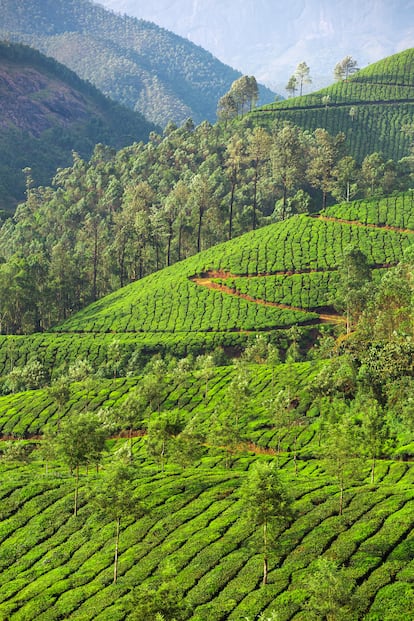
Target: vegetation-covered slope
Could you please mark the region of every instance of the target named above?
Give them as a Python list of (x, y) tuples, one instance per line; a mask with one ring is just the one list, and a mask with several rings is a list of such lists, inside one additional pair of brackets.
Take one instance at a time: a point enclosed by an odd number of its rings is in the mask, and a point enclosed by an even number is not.
[[(219, 346), (239, 348), (248, 341), (250, 333), (261, 332), (277, 335), (282, 349), (286, 350), (296, 339), (295, 334), (286, 335), (285, 331), (295, 326), (303, 326), (307, 334), (329, 327), (344, 328), (345, 318), (338, 300), (338, 288), (343, 277), (341, 266), (344, 256), (350, 248), (362, 250), (375, 279), (379, 279), (389, 266), (397, 264), (414, 241), (413, 196), (410, 192), (392, 197), (337, 205), (318, 215), (300, 215), (263, 228), (217, 246), (135, 282), (94, 303), (56, 327), (54, 333), (41, 333), (30, 336), (0, 336), (0, 373), (6, 374), (10, 365), (22, 366), (34, 358), (40, 358), (51, 372), (80, 358), (89, 359), (95, 369), (105, 366), (109, 358), (118, 357), (118, 363), (126, 369), (129, 361), (152, 352), (169, 352), (179, 356), (211, 350)], [(134, 372), (134, 363), (128, 368)]]
[[(59, 618), (146, 621), (159, 613), (183, 621), (216, 621), (250, 619), (305, 621), (329, 611), (352, 621), (411, 621), (414, 600), (412, 556), (413, 532), (413, 470), (407, 458), (413, 454), (411, 397), (413, 385), (412, 194), (337, 206), (315, 216), (299, 216), (228, 242), (126, 287), (69, 320), (60, 333), (1, 337), (0, 356), (3, 395), (0, 399), (0, 469), (2, 477), (0, 523), (0, 616), (23, 621)], [(268, 314), (261, 333), (252, 321), (252, 335), (243, 334), (251, 305), (275, 311), (284, 285), (288, 304), (311, 304), (317, 311), (312, 321), (337, 320), (326, 307), (325, 287), (309, 286), (313, 277), (336, 273), (336, 293), (343, 287), (344, 270), (340, 268), (349, 246), (363, 250), (377, 276), (362, 311), (359, 307), (353, 333), (336, 340), (322, 337), (305, 362), (292, 362), (300, 357), (297, 328), (277, 339), (275, 317)], [(260, 499), (261, 479), (247, 485), (257, 473), (268, 483), (275, 472), (286, 493), (286, 509), (275, 522)], [(148, 359), (143, 347), (150, 334), (128, 331), (128, 315), (135, 331), (145, 316), (140, 309), (152, 309), (153, 340), (168, 354), (150, 361), (143, 374), (138, 372)], [(225, 367), (217, 364), (223, 353), (212, 349), (234, 335), (237, 328), (246, 348), (240, 359)], [(107, 435), (108, 456), (103, 457), (97, 443), (90, 444), (96, 432)], [(179, 360), (170, 357), (199, 352), (204, 348), (210, 355)], [(295, 276), (306, 276), (310, 281), (290, 286)], [(194, 287), (194, 299), (184, 299), (190, 285)], [(222, 331), (214, 313), (222, 314)], [(345, 283), (359, 294), (352, 279)], [(273, 279), (269, 289), (261, 282)]]
[[(234, 330), (270, 330), (297, 324), (330, 320), (337, 321), (336, 312), (321, 312), (332, 304), (337, 283), (337, 269), (347, 248), (351, 246), (359, 248), (365, 255), (373, 270), (397, 263), (402, 257), (405, 249), (414, 242), (413, 193), (369, 203), (357, 202), (346, 208), (347, 222), (342, 217), (344, 208), (334, 207), (318, 216), (299, 215), (282, 222), (271, 225), (220, 245), (134, 283), (98, 301), (59, 326), (58, 331), (115, 332), (226, 332)], [(368, 211), (376, 220), (373, 224), (365, 222)]]
[(1, 100), (0, 121), (0, 208), (12, 213), (17, 202), (24, 197), (25, 181), (22, 169), (31, 168), (32, 177), (37, 184), (49, 183), (57, 167), (67, 166), (72, 160), (72, 151), (76, 151), (83, 157), (90, 157), (96, 143), (103, 143), (119, 148), (135, 141), (146, 140), (154, 126), (145, 120), (143, 116), (109, 100), (91, 85), (85, 82), (64, 66), (32, 49), (18, 44), (0, 43), (0, 96)]
[(293, 98), (264, 107), (252, 114), (260, 125), (277, 119), (289, 121), (305, 129), (312, 130), (324, 126), (330, 133), (345, 132), (346, 142), (349, 152), (360, 162), (368, 153), (382, 152), (386, 158), (398, 160), (407, 155), (412, 144), (412, 135), (404, 129), (406, 125), (412, 124), (414, 117), (414, 47), (403, 52), (388, 57), (361, 70), (331, 86), (311, 94)]
[[(151, 23), (115, 14), (88, 0), (30, 0), (21, 8), (12, 0), (1, 0), (2, 23), (0, 27), (0, 37), (29, 44), (69, 67), (84, 79), (88, 80), (113, 99), (144, 114), (146, 118), (159, 125), (165, 125), (170, 120), (180, 123), (190, 117), (197, 123), (206, 120), (215, 121), (218, 99), (228, 90), (232, 82), (239, 77), (240, 73), (220, 62), (203, 49)], [(271, 101), (274, 96), (268, 89), (262, 88), (263, 102)]]

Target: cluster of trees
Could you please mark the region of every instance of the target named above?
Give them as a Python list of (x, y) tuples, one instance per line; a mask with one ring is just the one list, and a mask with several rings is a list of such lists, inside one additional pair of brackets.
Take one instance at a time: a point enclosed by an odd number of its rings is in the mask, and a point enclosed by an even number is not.
[[(310, 69), (306, 62), (303, 61), (297, 65), (294, 73), (290, 77), (286, 86), (286, 90), (293, 98), (298, 92), (301, 97), (303, 93), (303, 86), (307, 84), (311, 84), (312, 80), (310, 76)], [(334, 72), (334, 76), (335, 80), (340, 81), (346, 80), (351, 75), (359, 70), (357, 61), (348, 55), (335, 65)]]
[(376, 153), (366, 157), (361, 166), (344, 150), (344, 134), (332, 135), (320, 128), (311, 133), (290, 124), (275, 124), (270, 130), (250, 126), (248, 119), (230, 132), (222, 125), (212, 126), (206, 122), (195, 128), (190, 120), (181, 129), (170, 123), (162, 135), (152, 133), (148, 144), (137, 143), (118, 152), (98, 144), (90, 161), (85, 161), (75, 152), (72, 167), (58, 170), (51, 187), (33, 187), (30, 170), (26, 171), (26, 199), (0, 229), (0, 331), (4, 333), (22, 333), (47, 329), (100, 297), (152, 272), (242, 233), (298, 212), (318, 209), (334, 198), (339, 201), (405, 187), (411, 181), (406, 169)]
[(254, 76), (244, 76), (234, 81), (229, 91), (219, 99), (217, 111), (217, 115), (219, 119), (225, 122), (252, 110), (256, 105), (259, 95), (258, 85)]

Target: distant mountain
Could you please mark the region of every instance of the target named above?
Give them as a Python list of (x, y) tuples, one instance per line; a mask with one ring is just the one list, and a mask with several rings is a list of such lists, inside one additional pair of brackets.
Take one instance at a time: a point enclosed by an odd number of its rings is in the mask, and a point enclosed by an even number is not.
[(25, 183), (22, 168), (31, 167), (34, 182), (42, 184), (49, 182), (57, 167), (68, 166), (72, 161), (72, 150), (76, 151), (83, 157), (90, 157), (96, 142), (119, 148), (136, 141), (146, 140), (155, 126), (145, 120), (143, 116), (111, 101), (90, 84), (86, 83), (66, 67), (30, 48), (19, 44), (0, 43), (0, 209), (10, 212), (24, 195)]
[[(220, 62), (208, 52), (188, 41), (151, 23), (117, 15), (87, 0), (25, 0), (24, 5), (13, 0), (0, 0), (1, 23), (0, 28), (0, 37), (28, 44), (68, 66), (83, 78), (90, 81), (107, 95), (140, 112), (157, 124), (164, 125), (170, 120), (180, 123), (190, 117), (197, 123), (204, 120), (215, 121), (218, 100), (230, 87), (232, 82), (242, 74)], [(261, 103), (268, 103), (274, 100), (274, 93), (267, 89), (261, 88)]]
[(255, 75), (257, 79), (283, 94), (288, 79), (299, 62), (304, 61), (310, 66), (313, 79), (313, 88), (319, 88), (332, 82), (332, 71), (335, 64), (347, 55), (351, 55), (358, 60), (361, 67), (414, 45), (414, 0), (350, 0), (343, 2), (328, 0), (294, 0), (287, 2), (280, 0), (202, 0), (154, 0), (149, 2), (142, 0), (100, 0), (101, 4), (109, 8), (152, 21), (179, 34), (202, 46), (224, 62), (236, 67), (245, 73)]

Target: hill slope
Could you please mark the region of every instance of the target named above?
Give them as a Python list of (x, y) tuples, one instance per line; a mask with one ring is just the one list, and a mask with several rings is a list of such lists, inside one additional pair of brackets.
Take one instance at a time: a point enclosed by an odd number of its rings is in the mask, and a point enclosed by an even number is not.
[[(190, 117), (197, 123), (206, 120), (215, 121), (218, 100), (241, 74), (220, 62), (203, 49), (151, 23), (117, 15), (87, 0), (31, 0), (25, 3), (24, 10), (19, 8), (13, 0), (1, 0), (2, 23), (0, 27), (0, 37), (27, 43), (63, 63), (94, 84), (107, 95), (140, 112), (153, 122), (164, 125), (170, 120), (180, 123)], [(263, 102), (273, 101), (275, 95), (267, 89), (263, 89)]]
[(357, 160), (361, 161), (366, 155), (376, 151), (382, 152), (385, 157), (397, 160), (409, 154), (410, 138), (404, 128), (405, 124), (414, 123), (414, 47), (405, 51), (386, 58), (359, 71), (345, 80), (314, 93), (272, 104), (251, 113), (256, 123), (265, 124), (278, 120), (289, 121), (306, 129), (313, 130), (319, 127), (323, 127), (333, 134), (341, 131), (345, 133), (347, 147)]
[[(331, 305), (337, 283), (337, 270), (346, 248), (353, 245), (364, 252), (373, 270), (396, 263), (401, 259), (405, 248), (414, 242), (413, 196), (411, 192), (399, 197), (368, 202), (358, 201), (345, 207), (337, 206), (318, 216), (299, 215), (252, 232), (217, 246), (123, 288), (91, 305), (62, 324), (57, 330), (65, 332), (149, 332), (166, 333), (219, 332), (258, 330), (271, 330), (296, 324), (303, 324), (340, 321), (336, 313), (327, 307)], [(346, 219), (341, 215), (346, 207)], [(367, 220), (367, 213), (371, 215), (372, 220)]]
[(131, 284), (103, 298), (71, 317), (52, 332), (23, 336), (0, 336), (0, 375), (5, 374), (12, 361), (20, 366), (37, 357), (43, 361), (51, 372), (80, 358), (90, 359), (94, 368), (104, 366), (113, 355), (113, 347), (119, 354), (119, 364), (128, 366), (129, 362), (156, 352), (171, 353), (178, 357), (210, 351), (219, 346), (241, 349), (255, 333), (265, 332), (276, 339), (284, 352), (297, 337), (287, 331), (294, 326), (301, 326), (306, 342), (301, 343), (306, 349), (311, 346), (317, 333), (337, 327), (343, 331), (345, 320), (333, 306), (339, 279), (338, 268), (345, 250), (351, 247), (360, 248), (366, 256), (374, 277), (380, 277), (384, 270), (400, 261), (405, 250), (414, 243), (414, 195), (410, 192), (396, 197), (338, 205), (317, 216), (300, 215), (250, 233), (210, 249)]
[(147, 140), (149, 133), (156, 128), (139, 114), (109, 100), (91, 85), (83, 81), (66, 67), (30, 48), (17, 44), (0, 43), (0, 96), (2, 104), (0, 114), (0, 207), (11, 212), (17, 201), (24, 197), (24, 177), (21, 170), (30, 166), (35, 183), (42, 184), (48, 183), (58, 167), (68, 166), (72, 161), (72, 150), (77, 151), (82, 157), (90, 157), (96, 143), (104, 143), (117, 148), (136, 141)]
[[(396, 384), (381, 356), (381, 341), (371, 339), (375, 326), (369, 325), (367, 364), (340, 357), (278, 364), (275, 355), (257, 363), (246, 358), (227, 366), (215, 366), (213, 356), (169, 362), (167, 355), (151, 361), (143, 375), (136, 371), (147, 338), (179, 356), (197, 335), (206, 350), (236, 334), (247, 340), (246, 327), (256, 333), (261, 329), (271, 332), (294, 321), (339, 321), (326, 305), (344, 249), (350, 244), (364, 251), (375, 273), (398, 261), (414, 240), (413, 192), (385, 199), (337, 205), (314, 217), (299, 216), (228, 242), (127, 287), (86, 309), (61, 327), (62, 333), (0, 338), (0, 374), (5, 381), (23, 379), (24, 366), (53, 372), (56, 383), (38, 377), (44, 388), (15, 387), (15, 394), (0, 396), (0, 543), (0, 617), (19, 621), (57, 621), (61, 619), (139, 621), (170, 611), (176, 599), (187, 608), (179, 610), (181, 621), (217, 621), (261, 618), (285, 621), (309, 619), (310, 597), (322, 563), (333, 571), (342, 590), (332, 605), (348, 610), (346, 619), (364, 621), (411, 621), (413, 605), (413, 465), (398, 458), (412, 455), (412, 413), (409, 400), (413, 386), (412, 347), (412, 285), (399, 301), (401, 272), (388, 272), (394, 277), (381, 292), (392, 296), (391, 318), (400, 317), (400, 301), (411, 309), (409, 324), (398, 337), (391, 320), (388, 355), (397, 365)], [(243, 486), (258, 462), (273, 465), (293, 505), (288, 517), (275, 525), (269, 547), (263, 545), (262, 525), (251, 518), (252, 488), (243, 493)], [(98, 456), (95, 444), (79, 468), (63, 456), (61, 430), (75, 429), (78, 421), (98, 420), (99, 429), (112, 434), (106, 445), (109, 455)], [(136, 468), (123, 489), (146, 508), (113, 511), (122, 478), (106, 494), (106, 510), (100, 511), (94, 500), (115, 463)], [(385, 376), (381, 407), (371, 396), (370, 371)], [(77, 433), (73, 449), (76, 457), (86, 435)], [(342, 443), (342, 431), (351, 429), (353, 443)], [(268, 568), (267, 584), (262, 584), (264, 553)], [(115, 582), (113, 565), (115, 550), (118, 564)], [(138, 331), (149, 329), (157, 330), (152, 336)], [(302, 309), (278, 308), (296, 304)]]

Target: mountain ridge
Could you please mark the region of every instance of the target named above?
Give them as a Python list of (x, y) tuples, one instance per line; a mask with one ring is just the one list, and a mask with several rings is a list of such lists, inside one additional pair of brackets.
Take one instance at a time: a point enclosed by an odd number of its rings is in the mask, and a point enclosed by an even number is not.
[[(121, 16), (87, 0), (50, 1), (30, 0), (25, 8), (25, 12), (15, 10), (15, 3), (10, 0), (0, 0), (3, 22), (0, 28), (0, 37), (28, 44), (71, 68), (83, 78), (93, 83), (108, 96), (140, 112), (151, 121), (160, 125), (166, 125), (169, 120), (179, 124), (191, 117), (196, 124), (205, 120), (215, 122), (218, 99), (226, 92), (241, 73), (217, 60), (211, 53), (177, 35), (146, 21)], [(263, 103), (274, 100), (274, 92), (261, 87), (261, 99)]]
[(57, 168), (69, 165), (72, 161), (72, 151), (77, 151), (82, 157), (90, 157), (96, 143), (104, 143), (115, 148), (120, 148), (135, 141), (147, 140), (150, 132), (157, 128), (141, 115), (108, 99), (93, 86), (85, 82), (66, 67), (30, 48), (22, 45), (0, 42), (0, 95), (2, 103), (0, 118), (0, 206), (9, 213), (24, 195), (25, 181), (22, 169), (31, 168), (34, 184), (44, 184), (50, 181)]

